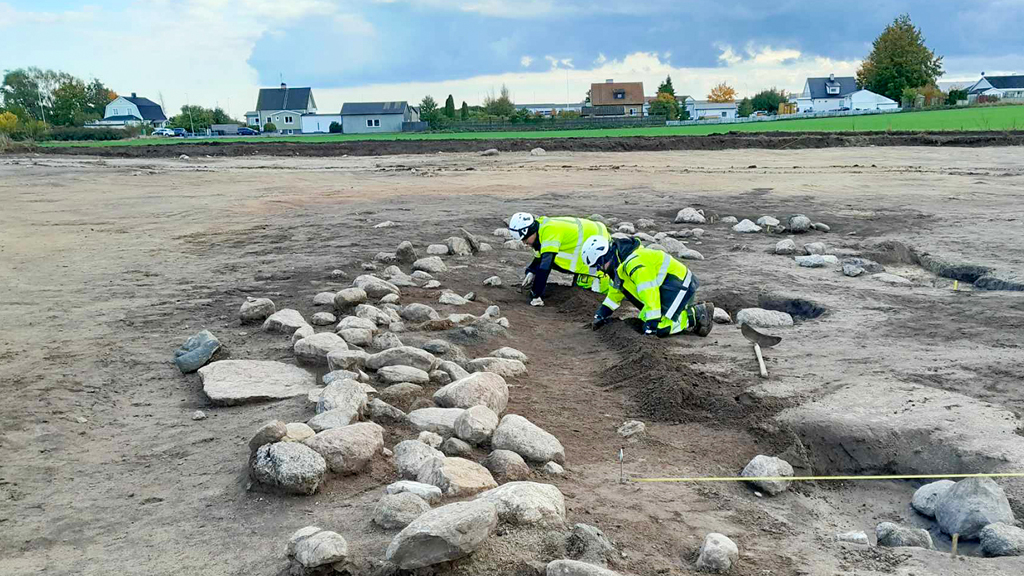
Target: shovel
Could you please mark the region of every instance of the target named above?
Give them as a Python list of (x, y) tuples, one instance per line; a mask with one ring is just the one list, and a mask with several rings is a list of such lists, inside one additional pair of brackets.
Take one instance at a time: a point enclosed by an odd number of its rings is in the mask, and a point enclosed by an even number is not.
[(781, 342), (781, 337), (762, 334), (747, 324), (741, 325), (741, 333), (747, 340), (753, 343), (756, 356), (759, 364), (761, 378), (768, 378), (768, 373), (763, 358), (761, 348), (769, 348), (774, 346)]

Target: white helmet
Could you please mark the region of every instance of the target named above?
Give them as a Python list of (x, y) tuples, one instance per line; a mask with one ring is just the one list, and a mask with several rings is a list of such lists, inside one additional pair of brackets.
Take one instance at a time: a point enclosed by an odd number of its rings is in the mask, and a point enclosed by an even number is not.
[(593, 268), (597, 267), (600, 260), (610, 252), (610, 245), (608, 239), (603, 236), (592, 236), (583, 243), (581, 254), (584, 262), (588, 267)]
[(535, 224), (536, 220), (532, 214), (524, 212), (519, 212), (512, 215), (509, 221), (508, 228), (518, 240), (523, 241), (529, 234), (530, 228)]

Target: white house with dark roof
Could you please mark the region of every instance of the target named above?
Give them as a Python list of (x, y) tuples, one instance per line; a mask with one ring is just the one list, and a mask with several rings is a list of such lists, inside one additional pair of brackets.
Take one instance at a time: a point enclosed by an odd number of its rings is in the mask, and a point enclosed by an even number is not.
[(420, 118), (419, 111), (405, 101), (394, 101), (392, 102), (350, 102), (343, 105), (341, 113), (343, 132), (347, 134), (357, 134), (403, 132), (403, 122), (419, 122)]
[(302, 132), (302, 124), (301, 117), (305, 114), (313, 114), (317, 111), (311, 88), (307, 87), (290, 88), (283, 82), (279, 88), (266, 88), (260, 89), (255, 111), (246, 113), (246, 124), (262, 129), (267, 123), (273, 123), (281, 134), (293, 134)]
[(832, 74), (828, 77), (807, 78), (803, 91), (800, 95), (794, 97), (789, 101), (797, 103), (798, 112), (823, 112), (837, 110), (844, 107), (846, 97), (858, 91), (855, 77), (838, 77)]
[(161, 128), (165, 126), (167, 119), (160, 105), (144, 97), (139, 97), (133, 92), (130, 97), (119, 96), (105, 107), (104, 118), (90, 125), (96, 126), (115, 127), (133, 125), (147, 125), (157, 128)]
[(973, 102), (977, 100), (978, 96), (995, 96), (1002, 100), (1024, 100), (1024, 75), (987, 76), (982, 72), (982, 78), (967, 88), (969, 101)]
[(711, 102), (704, 100), (697, 100), (687, 97), (685, 107), (691, 120), (710, 119), (733, 119), (737, 118), (738, 110), (738, 104), (734, 102), (721, 103)]

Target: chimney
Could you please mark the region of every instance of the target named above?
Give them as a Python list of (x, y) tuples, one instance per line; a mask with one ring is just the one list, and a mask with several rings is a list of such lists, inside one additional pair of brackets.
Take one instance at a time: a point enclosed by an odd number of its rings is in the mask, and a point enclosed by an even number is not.
[(606, 82), (608, 84), (614, 83), (614, 80), (612, 79), (606, 79), (605, 83)]
[(829, 78), (830, 81), (834, 81), (835, 79), (835, 75), (836, 74), (832, 73)]
[(282, 82), (280, 85), (281, 90), (282, 89), (286, 89), (287, 87), (286, 83)]
[(132, 92), (131, 95), (132, 98), (136, 98), (137, 96), (138, 95), (134, 92)]

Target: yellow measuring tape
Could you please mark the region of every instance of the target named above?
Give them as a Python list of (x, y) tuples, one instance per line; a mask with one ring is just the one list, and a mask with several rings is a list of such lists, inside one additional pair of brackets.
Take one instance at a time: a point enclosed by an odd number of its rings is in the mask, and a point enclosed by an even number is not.
[(909, 475), (872, 475), (850, 476), (807, 476), (785, 477), (693, 477), (671, 478), (630, 478), (629, 481), (650, 483), (669, 482), (743, 482), (768, 481), (836, 481), (887, 480), (939, 479), (964, 478), (1015, 478), (1024, 477), (1024, 472), (1019, 473), (987, 473), (965, 474), (931, 474)]

